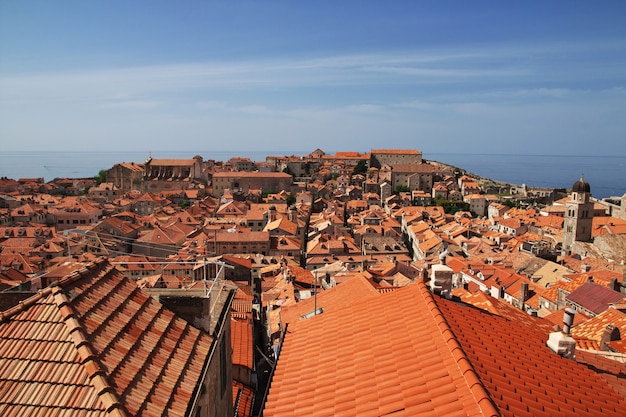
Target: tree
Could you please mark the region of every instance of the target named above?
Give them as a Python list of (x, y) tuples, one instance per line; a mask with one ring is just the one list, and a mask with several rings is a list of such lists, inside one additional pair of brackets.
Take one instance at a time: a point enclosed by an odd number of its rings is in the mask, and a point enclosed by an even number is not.
[(446, 214), (453, 214), (457, 212), (458, 211), (469, 211), (469, 203), (467, 203), (459, 201), (445, 201), (442, 205)]
[(95, 180), (98, 185), (102, 183), (106, 182), (106, 178), (107, 172), (106, 170), (100, 170), (97, 176), (94, 177)]
[(367, 164), (365, 160), (359, 160), (353, 170), (353, 175), (361, 174), (365, 174), (367, 171)]

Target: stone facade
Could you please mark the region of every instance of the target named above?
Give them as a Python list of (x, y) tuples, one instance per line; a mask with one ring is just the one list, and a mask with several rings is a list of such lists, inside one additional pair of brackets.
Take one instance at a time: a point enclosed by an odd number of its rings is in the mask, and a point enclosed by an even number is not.
[(372, 150), (370, 154), (370, 162), (369, 166), (379, 168), (384, 165), (411, 164), (422, 164), (422, 153), (416, 150), (386, 150)]
[(213, 197), (221, 197), (226, 189), (235, 192), (247, 193), (251, 190), (261, 190), (264, 192), (278, 192), (282, 190), (290, 190), (292, 183), (292, 176), (288, 174), (280, 172), (219, 172), (212, 175)]

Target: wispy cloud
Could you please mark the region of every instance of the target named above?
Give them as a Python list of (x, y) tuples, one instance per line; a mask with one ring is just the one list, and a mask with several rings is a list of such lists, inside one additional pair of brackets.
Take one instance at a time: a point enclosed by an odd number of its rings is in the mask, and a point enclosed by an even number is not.
[(115, 108), (138, 109), (152, 109), (161, 106), (163, 103), (159, 101), (149, 100), (111, 100), (103, 103), (102, 107), (107, 108)]
[[(498, 80), (506, 84), (538, 83), (544, 78), (556, 78), (559, 72), (564, 70), (551, 54), (558, 50), (561, 55), (571, 53), (568, 49), (547, 46), (519, 48), (513, 51), (503, 46), (454, 51), (413, 51), (371, 54), (355, 54), (312, 58), (274, 59), (247, 61), (185, 63), (92, 70), (83, 70), (27, 75), (0, 75), (1, 101), (90, 100), (110, 100), (111, 96), (148, 97), (151, 102), (154, 95), (175, 93), (184, 94), (205, 89), (239, 91), (306, 87), (369, 86), (412, 84), (491, 82)], [(593, 68), (567, 68), (567, 78), (588, 77)]]

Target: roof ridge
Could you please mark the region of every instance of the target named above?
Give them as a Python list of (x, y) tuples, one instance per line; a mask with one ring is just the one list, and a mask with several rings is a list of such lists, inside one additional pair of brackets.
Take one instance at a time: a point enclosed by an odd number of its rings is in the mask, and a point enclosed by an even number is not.
[(11, 317), (25, 310), (39, 301), (44, 298), (51, 294), (52, 288), (48, 287), (39, 291), (33, 295), (25, 299), (18, 302), (18, 304), (4, 311), (0, 311), (0, 323), (7, 321)]
[(92, 386), (95, 390), (100, 400), (108, 413), (114, 416), (125, 417), (127, 414), (114, 389), (109, 383), (106, 377), (106, 373), (99, 360), (97, 355), (85, 334), (84, 328), (76, 317), (76, 313), (67, 295), (61, 286), (53, 286), (51, 290), (52, 297), (54, 302), (74, 344), (81, 364), (87, 373)]
[(57, 285), (62, 287), (72, 283), (83, 277), (88, 275), (99, 269), (104, 275), (116, 267), (110, 263), (109, 263), (106, 257), (100, 257), (88, 263), (84, 264), (82, 268), (76, 270), (59, 280)]
[(54, 283), (50, 286), (40, 290), (32, 296), (21, 301), (16, 305), (4, 311), (0, 311), (0, 323), (17, 314), (25, 310), (47, 296), (52, 294), (54, 288), (60, 285), (62, 286), (74, 282), (86, 274), (93, 270), (107, 266), (106, 273), (115, 267), (106, 261), (105, 257), (94, 260), (82, 268), (73, 272), (69, 275), (64, 277), (59, 281)]
[(483, 414), (491, 416), (500, 416), (500, 415), (489, 394), (472, 365), (469, 359), (458, 342), (453, 332), (436, 303), (433, 295), (424, 284), (418, 287), (427, 305), (428, 309), (440, 330), (451, 353), (458, 366), (460, 371), (477, 403)]

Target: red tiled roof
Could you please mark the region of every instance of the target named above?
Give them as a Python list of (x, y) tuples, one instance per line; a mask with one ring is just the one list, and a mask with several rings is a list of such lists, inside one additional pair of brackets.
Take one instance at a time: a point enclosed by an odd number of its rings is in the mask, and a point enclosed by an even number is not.
[(282, 323), (285, 324), (296, 322), (303, 316), (314, 311), (316, 309), (322, 309), (326, 312), (336, 310), (349, 305), (356, 301), (379, 296), (378, 292), (361, 274), (349, 279), (344, 282), (325, 291), (318, 293), (316, 297), (311, 297), (294, 304), (282, 308), (280, 314)]
[[(543, 318), (561, 329), (563, 328), (565, 307), (561, 309), (556, 311), (543, 317)], [(574, 321), (571, 328), (575, 328), (589, 320), (589, 317), (579, 312), (574, 315)]]
[(286, 173), (280, 172), (257, 172), (238, 171), (234, 172), (217, 172), (213, 174), (213, 178), (229, 178), (233, 177), (242, 178), (291, 178), (291, 175)]
[[(318, 416), (341, 415), (376, 416), (388, 415), (401, 416), (432, 415), (461, 416), (498, 415), (488, 396), (455, 340), (424, 285), (420, 283), (356, 302), (346, 310), (329, 311), (308, 319), (294, 322), (287, 333), (277, 365), (264, 412), (264, 416)], [(408, 314), (412, 311), (422, 314)]]
[(504, 416), (551, 416), (560, 415), (593, 416), (623, 416), (626, 402), (623, 396), (617, 394), (612, 386), (602, 379), (599, 374), (573, 360), (566, 359), (554, 353), (546, 346), (547, 333), (506, 318), (483, 313), (479, 310), (461, 305), (441, 298), (436, 298), (436, 303), (453, 332), (453, 337), (457, 340), (500, 412)]
[(613, 387), (619, 394), (622, 398), (626, 398), (626, 365), (622, 362), (611, 359), (592, 353), (578, 350), (576, 353), (576, 361), (592, 369), (598, 370), (599, 376)]
[[(620, 335), (626, 335), (626, 313), (616, 309), (609, 308), (594, 317), (577, 326), (572, 329), (572, 335), (575, 339), (582, 338), (589, 339), (600, 342), (605, 331), (608, 325), (614, 325), (620, 329)], [(576, 313), (575, 317), (581, 315)]]
[(423, 154), (419, 151), (414, 149), (372, 149), (369, 154), (402, 154), (419, 155)]
[(251, 369), (253, 368), (253, 349), (252, 326), (249, 322), (240, 320), (231, 320), (231, 334), (232, 356), (232, 364)]
[(195, 159), (149, 159), (149, 165), (153, 167), (156, 166), (190, 166), (195, 163)]
[(99, 416), (120, 415), (149, 416), (184, 416), (200, 381), (213, 339), (207, 334), (191, 326), (145, 293), (104, 260), (99, 260), (64, 278), (55, 287), (49, 287), (17, 306), (0, 314), (0, 413), (4, 416), (31, 415), (49, 413), (56, 415), (62, 410), (72, 415)]
[(468, 415), (539, 416), (573, 415), (580, 416), (622, 416), (626, 404), (623, 379), (625, 364), (611, 365), (601, 359), (588, 366), (555, 354), (546, 346), (547, 334), (541, 326), (487, 313), (472, 307), (434, 296), (419, 281), (394, 292), (356, 302), (342, 310), (328, 311), (308, 319), (294, 322), (288, 328), (263, 415), (304, 415), (308, 416), (337, 415)]
[(254, 398), (254, 391), (252, 388), (237, 381), (233, 381), (232, 387), (233, 407), (235, 417), (250, 417), (251, 415)]
[(569, 294), (565, 299), (580, 305), (594, 313), (598, 314), (607, 309), (610, 303), (618, 303), (624, 299), (624, 295), (618, 292), (591, 282), (588, 282), (578, 288)]

